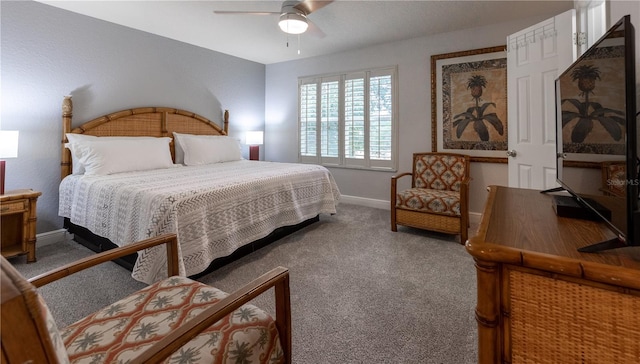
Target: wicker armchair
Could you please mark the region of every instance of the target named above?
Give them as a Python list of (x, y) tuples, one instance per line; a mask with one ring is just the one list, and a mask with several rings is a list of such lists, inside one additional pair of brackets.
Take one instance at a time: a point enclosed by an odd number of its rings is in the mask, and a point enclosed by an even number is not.
[[(454, 234), (460, 234), (460, 241), (463, 245), (468, 237), (469, 218), (468, 213), (468, 193), (470, 161), (470, 157), (466, 155), (447, 153), (414, 153), (413, 158), (413, 172), (396, 175), (391, 178), (391, 231), (397, 231), (397, 225), (403, 225), (422, 229)], [(412, 176), (411, 188), (403, 191), (397, 191), (397, 180), (405, 176)]]
[[(289, 276), (287, 268), (277, 267), (229, 295), (213, 287), (177, 275), (177, 239), (175, 234), (168, 234), (91, 256), (27, 281), (4, 257), (0, 257), (1, 279), (1, 330), (2, 363), (116, 363), (201, 362), (214, 363), (229, 362), (244, 356), (253, 363), (291, 363)], [(167, 244), (169, 278), (153, 284), (70, 325), (62, 330), (58, 330), (49, 310), (36, 288), (103, 262), (160, 244)], [(276, 319), (247, 302), (271, 288), (275, 288)], [(69, 297), (69, 304), (78, 304), (76, 297)]]
[(626, 161), (609, 161), (601, 163), (602, 184), (601, 189), (605, 196), (625, 197), (627, 184), (626, 165)]

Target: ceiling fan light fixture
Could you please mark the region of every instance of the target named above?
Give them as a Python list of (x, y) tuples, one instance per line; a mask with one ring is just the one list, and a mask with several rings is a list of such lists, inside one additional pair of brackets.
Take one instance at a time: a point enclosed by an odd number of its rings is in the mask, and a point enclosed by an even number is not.
[(282, 31), (289, 34), (301, 34), (305, 32), (308, 28), (308, 24), (306, 16), (302, 14), (298, 13), (291, 13), (287, 12), (280, 15), (279, 26)]

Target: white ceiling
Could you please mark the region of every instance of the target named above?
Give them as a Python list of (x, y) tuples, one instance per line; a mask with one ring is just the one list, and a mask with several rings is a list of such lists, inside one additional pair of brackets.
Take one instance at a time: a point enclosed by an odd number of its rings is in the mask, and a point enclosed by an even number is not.
[(550, 0), (544, 1), (455, 1), (451, 0), (431, 1), (371, 1), (337, 0), (310, 14), (309, 18), (320, 31), (308, 31), (300, 36), (288, 36), (278, 29), (278, 15), (228, 15), (214, 14), (214, 10), (280, 11), (282, 1), (148, 1), (39, 1), (50, 5), (111, 22), (264, 64), (268, 64), (333, 53), (389, 42), (537, 16), (550, 17), (573, 7), (573, 1)]

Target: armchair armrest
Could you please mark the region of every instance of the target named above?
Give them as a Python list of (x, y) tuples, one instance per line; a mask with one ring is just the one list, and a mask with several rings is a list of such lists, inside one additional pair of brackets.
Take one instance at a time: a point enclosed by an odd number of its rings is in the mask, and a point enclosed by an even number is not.
[(291, 363), (291, 332), (289, 278), (289, 272), (287, 268), (277, 267), (232, 293), (227, 297), (219, 301), (180, 327), (176, 329), (170, 334), (150, 347), (130, 362), (131, 364), (144, 363), (157, 363), (164, 360), (177, 350), (204, 330), (227, 315), (274, 286), (275, 293), (276, 315), (276, 324), (285, 358), (285, 363)]
[(399, 174), (391, 177), (392, 183), (394, 183), (400, 178), (406, 176), (412, 175), (412, 173), (410, 172), (406, 172)]
[(176, 234), (166, 234), (143, 240), (126, 246), (120, 247), (96, 254), (79, 260), (29, 279), (29, 282), (36, 287), (40, 287), (47, 284), (96, 265), (122, 257), (150, 247), (166, 244), (168, 272), (169, 276), (173, 276), (178, 274), (178, 251), (177, 238)]
[(399, 179), (406, 176), (412, 175), (412, 173), (406, 172), (391, 177), (391, 196), (390, 200), (391, 204), (391, 209), (393, 212), (394, 206), (395, 208), (397, 189), (397, 183), (398, 179)]

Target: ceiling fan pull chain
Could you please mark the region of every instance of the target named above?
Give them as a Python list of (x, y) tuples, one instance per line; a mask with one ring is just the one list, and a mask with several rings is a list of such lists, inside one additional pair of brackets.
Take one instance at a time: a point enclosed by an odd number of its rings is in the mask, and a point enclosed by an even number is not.
[(300, 36), (298, 33), (298, 46), (297, 53), (299, 56), (301, 52), (300, 51)]

